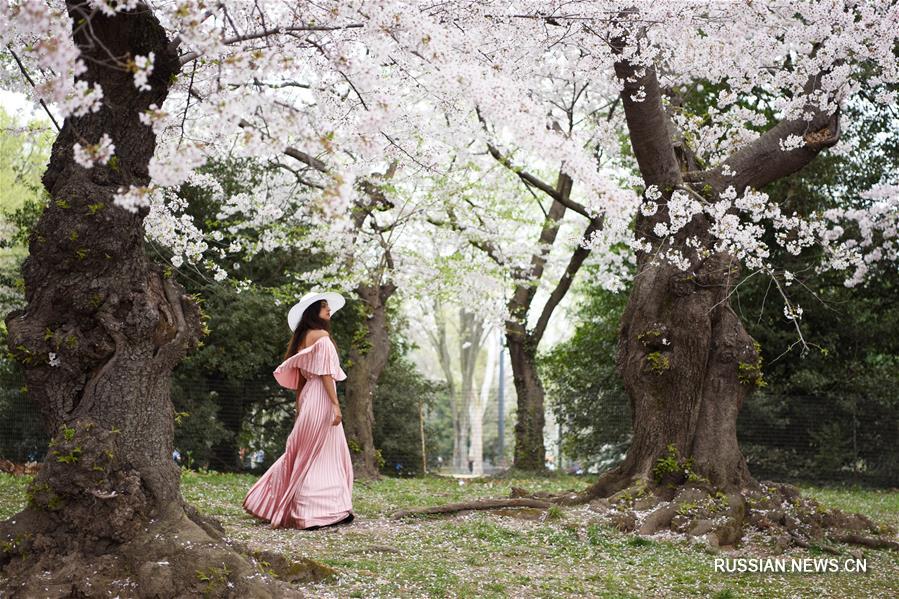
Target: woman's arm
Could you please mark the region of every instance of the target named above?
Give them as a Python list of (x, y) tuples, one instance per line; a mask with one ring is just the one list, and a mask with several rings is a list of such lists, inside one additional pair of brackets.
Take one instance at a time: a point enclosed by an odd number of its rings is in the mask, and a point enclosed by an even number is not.
[(332, 404), (335, 416), (332, 425), (336, 426), (342, 421), (342, 417), (336, 392), (336, 383), (331, 375), (322, 375), (322, 379), (326, 391)]

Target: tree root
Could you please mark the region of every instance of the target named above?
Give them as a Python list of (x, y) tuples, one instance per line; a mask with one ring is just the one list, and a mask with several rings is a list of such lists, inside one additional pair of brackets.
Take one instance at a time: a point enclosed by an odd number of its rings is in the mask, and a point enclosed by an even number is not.
[(537, 508), (546, 510), (554, 506), (573, 506), (587, 504), (598, 515), (593, 521), (611, 525), (623, 531), (649, 535), (665, 532), (690, 538), (703, 538), (713, 549), (734, 547), (747, 542), (766, 546), (778, 554), (790, 547), (817, 548), (838, 555), (842, 550), (828, 543), (836, 543), (899, 551), (895, 528), (877, 524), (862, 514), (847, 514), (837, 509), (826, 509), (814, 499), (802, 497), (798, 489), (790, 485), (753, 481), (744, 488), (723, 491), (702, 480), (663, 485), (656, 484), (646, 476), (630, 475), (613, 469), (582, 492), (546, 493), (529, 493), (523, 489), (513, 486), (510, 499), (489, 499), (404, 510), (393, 513), (394, 518), (423, 514), (445, 514), (471, 510), (490, 510), (510, 508)]
[(899, 542), (881, 538), (864, 536), (856, 533), (846, 533), (846, 534), (829, 535), (830, 540), (841, 543), (862, 546), (877, 549), (890, 549), (895, 551), (899, 551)]
[(6, 459), (0, 459), (0, 472), (11, 474), (15, 476), (22, 476), (26, 475), (33, 476), (38, 472), (40, 465), (35, 463), (18, 464)]
[(207, 535), (208, 528), (197, 525), (183, 510), (173, 510), (163, 519), (149, 521), (140, 532), (123, 542), (86, 535), (79, 537), (58, 521), (58, 516), (33, 508), (27, 509), (0, 525), (2, 548), (0, 555), (0, 595), (16, 597), (107, 597), (110, 593), (123, 597), (179, 597), (210, 596), (230, 598), (286, 598), (303, 596), (288, 583), (319, 580), (335, 573), (330, 568), (309, 560), (293, 561), (269, 552), (254, 552), (243, 546)]

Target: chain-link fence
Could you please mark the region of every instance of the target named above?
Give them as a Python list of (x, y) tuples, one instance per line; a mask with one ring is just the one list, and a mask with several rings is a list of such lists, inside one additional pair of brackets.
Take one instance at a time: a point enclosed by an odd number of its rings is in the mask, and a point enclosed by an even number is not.
[[(760, 479), (808, 481), (835, 481), (899, 487), (899, 419), (895, 413), (870, 405), (863, 396), (835, 399), (812, 396), (773, 396), (756, 393), (743, 406), (737, 424), (738, 439), (753, 475)], [(259, 470), (268, 466), (281, 453), (295, 418), (293, 394), (271, 384), (180, 380), (175, 376), (172, 394), (176, 418), (175, 459), (183, 465), (221, 470)], [(452, 414), (449, 397), (439, 395), (405, 408), (409, 413), (395, 414), (390, 407), (375, 406), (377, 444), (382, 447), (383, 471), (403, 475), (421, 472), (423, 444), (429, 471), (464, 473), (472, 468), (466, 454), (460, 463), (454, 463)], [(612, 466), (624, 457), (630, 439), (631, 417), (627, 398), (610, 401), (585, 426), (557, 417), (550, 397), (547, 410), (546, 442), (548, 467), (573, 472), (597, 472)], [(42, 460), (48, 440), (38, 411), (26, 396), (23, 381), (8, 376), (0, 381), (0, 458), (19, 463)], [(511, 464), (514, 445), (515, 395), (506, 391), (501, 419), (496, 390), (485, 401), (482, 429), (483, 472), (489, 474)], [(585, 459), (583, 447), (594, 448)]]

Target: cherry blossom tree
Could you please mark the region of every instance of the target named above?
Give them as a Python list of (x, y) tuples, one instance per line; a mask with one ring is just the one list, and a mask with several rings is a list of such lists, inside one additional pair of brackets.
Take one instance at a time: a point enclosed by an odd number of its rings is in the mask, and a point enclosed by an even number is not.
[[(185, 504), (179, 492), (179, 472), (171, 458), (174, 415), (168, 393), (171, 369), (202, 334), (198, 305), (144, 255), (144, 220), (153, 195), (184, 182), (205, 159), (196, 144), (178, 137), (157, 157), (157, 132), (165, 135), (160, 111), (183, 66), (212, 51), (207, 38), (192, 29), (211, 17), (196, 5), (168, 6), (157, 15), (148, 5), (135, 1), (123, 3), (71, 2), (61, 5), (27, 2), (2, 7), (3, 42), (39, 98), (65, 117), (43, 180), (52, 200), (33, 231), (24, 272), (27, 307), (6, 317), (10, 348), (24, 367), (30, 395), (36, 400), (54, 437), (48, 458), (30, 488), (28, 508), (2, 524), (2, 535), (12, 550), (2, 553), (8, 589), (26, 595), (45, 594), (51, 585), (57, 595), (104, 593), (117, 580), (140, 590), (142, 596), (202, 593), (203, 582), (196, 572), (208, 572), (222, 596), (285, 595), (292, 591), (255, 568), (250, 551), (223, 544), (221, 528)], [(290, 565), (279, 557), (276, 570)], [(296, 23), (302, 31), (318, 27)]]

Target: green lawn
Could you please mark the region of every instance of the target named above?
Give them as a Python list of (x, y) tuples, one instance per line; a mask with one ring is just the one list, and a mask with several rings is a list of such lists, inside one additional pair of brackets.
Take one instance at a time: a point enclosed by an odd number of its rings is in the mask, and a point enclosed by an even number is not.
[[(309, 597), (636, 597), (818, 597), (899, 597), (899, 556), (895, 552), (866, 550), (856, 553), (867, 559), (868, 573), (776, 574), (730, 574), (714, 572), (715, 553), (696, 543), (639, 538), (592, 522), (588, 508), (566, 508), (547, 521), (484, 513), (468, 513), (454, 516), (393, 520), (388, 515), (397, 508), (457, 501), (471, 498), (508, 496), (511, 486), (550, 491), (583, 488), (590, 479), (570, 477), (459, 481), (443, 478), (385, 479), (376, 483), (357, 483), (354, 488), (354, 505), (358, 518), (351, 526), (317, 531), (272, 530), (243, 513), (240, 502), (255, 478), (248, 475), (184, 472), (182, 489), (187, 499), (220, 519), (231, 537), (254, 546), (319, 560), (339, 570), (338, 578), (302, 588)], [(804, 491), (831, 507), (863, 512), (875, 519), (899, 527), (899, 492), (851, 488), (803, 487)], [(25, 480), (2, 475), (0, 481), (0, 516), (7, 517), (23, 506)], [(785, 557), (823, 557), (816, 551), (792, 550)], [(754, 556), (763, 555), (745, 550), (734, 555)], [(838, 560), (851, 557), (847, 550)]]

